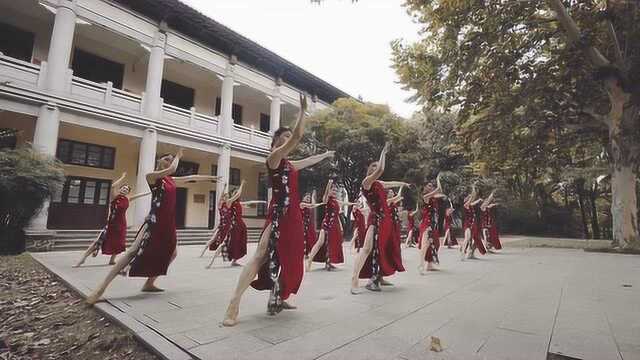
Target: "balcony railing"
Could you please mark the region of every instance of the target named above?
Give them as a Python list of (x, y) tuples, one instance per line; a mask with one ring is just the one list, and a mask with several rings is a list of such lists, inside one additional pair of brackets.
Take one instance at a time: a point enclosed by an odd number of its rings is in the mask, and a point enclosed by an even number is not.
[[(89, 104), (93, 104), (136, 115), (143, 116), (144, 94), (140, 95), (114, 88), (112, 82), (102, 83), (96, 83), (73, 75), (69, 69), (67, 90), (69, 98)], [(44, 91), (44, 79), (47, 69), (47, 62), (42, 62), (41, 66), (6, 56), (0, 54), (0, 84), (7, 82), (14, 86), (28, 90)], [(162, 122), (192, 129), (202, 133), (215, 135), (219, 134), (218, 117), (197, 113), (194, 108), (186, 109), (162, 103)], [(252, 128), (234, 124), (232, 136), (234, 140), (265, 149), (270, 146), (270, 135)]]

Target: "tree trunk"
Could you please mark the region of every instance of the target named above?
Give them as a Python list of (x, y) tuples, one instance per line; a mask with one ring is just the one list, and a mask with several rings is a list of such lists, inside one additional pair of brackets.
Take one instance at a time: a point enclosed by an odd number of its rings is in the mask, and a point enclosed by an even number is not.
[(613, 238), (613, 245), (628, 248), (636, 248), (640, 247), (638, 243), (637, 197), (636, 190), (636, 176), (631, 166), (614, 166), (611, 182), (612, 192), (612, 201), (611, 205)]
[(601, 239), (601, 231), (600, 229), (597, 208), (597, 200), (599, 196), (599, 187), (597, 182), (594, 182), (591, 190), (589, 195), (590, 199), (591, 221), (592, 234), (594, 239)]
[(584, 179), (580, 179), (575, 182), (576, 188), (576, 192), (578, 196), (578, 202), (581, 215), (583, 233), (583, 237), (588, 240), (589, 234), (588, 225), (585, 206), (584, 192)]

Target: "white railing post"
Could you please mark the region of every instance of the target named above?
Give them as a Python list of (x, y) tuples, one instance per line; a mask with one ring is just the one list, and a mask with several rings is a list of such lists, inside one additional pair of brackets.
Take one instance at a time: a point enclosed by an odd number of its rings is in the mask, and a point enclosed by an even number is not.
[(189, 124), (190, 126), (194, 126), (195, 125), (195, 121), (196, 111), (195, 107), (192, 106), (190, 109), (190, 117)]
[(48, 65), (46, 61), (42, 61), (40, 65), (40, 70), (37, 81), (37, 88), (39, 89), (43, 89), (45, 88), (47, 67)]
[(255, 126), (253, 125), (251, 125), (250, 138), (250, 143), (253, 144), (255, 143), (255, 139), (254, 141), (255, 135)]
[(113, 83), (110, 81), (109, 80), (106, 84), (105, 94), (104, 99), (104, 103), (105, 105), (109, 105), (113, 102), (112, 101)]
[(146, 95), (144, 91), (141, 94), (140, 107), (139, 109), (141, 113), (143, 113), (145, 108), (146, 99)]

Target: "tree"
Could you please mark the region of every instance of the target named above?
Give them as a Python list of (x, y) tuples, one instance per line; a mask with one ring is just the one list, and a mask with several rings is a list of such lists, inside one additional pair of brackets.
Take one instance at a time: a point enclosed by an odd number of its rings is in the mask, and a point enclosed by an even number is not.
[(0, 150), (0, 254), (19, 254), (25, 250), (25, 238), (24, 229), (41, 208), (43, 204), (55, 192), (59, 190), (64, 180), (64, 176), (61, 164), (53, 158), (41, 154), (28, 147), (23, 147), (16, 150)]
[[(632, 45), (640, 41), (639, 10), (636, 2), (610, 1), (566, 1), (573, 19), (559, 0), (488, 2), (408, 0), (406, 4), (410, 12), (423, 26), (424, 37), (420, 42), (408, 45), (397, 41), (393, 45), (395, 67), (402, 83), (418, 92), (415, 98), (428, 109), (458, 109), (458, 127), (464, 151), (472, 157), (474, 167), (486, 167), (488, 173), (503, 172), (516, 192), (520, 189), (522, 197), (533, 196), (539, 204), (551, 201), (558, 191), (562, 170), (574, 160), (571, 153), (579, 148), (591, 151), (594, 143), (606, 149), (611, 172), (613, 232), (614, 243), (629, 247), (640, 246), (637, 224), (636, 178), (640, 149), (639, 92), (631, 84), (640, 84), (640, 48)], [(593, 109), (610, 109), (605, 115)], [(567, 34), (568, 42), (559, 38), (563, 32)], [(581, 34), (578, 27), (589, 30)], [(596, 156), (589, 152), (584, 157)]]

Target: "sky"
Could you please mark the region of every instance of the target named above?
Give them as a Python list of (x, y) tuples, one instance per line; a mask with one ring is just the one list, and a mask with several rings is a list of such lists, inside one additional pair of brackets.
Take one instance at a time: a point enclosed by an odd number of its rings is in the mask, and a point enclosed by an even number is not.
[(403, 90), (392, 67), (390, 41), (400, 38), (411, 42), (418, 38), (418, 27), (401, 5), (404, 0), (361, 0), (355, 3), (350, 0), (326, 0), (319, 5), (308, 0), (181, 0), (199, 11), (252, 40), (355, 97), (360, 96), (366, 101), (388, 104), (393, 111), (408, 118), (418, 107), (405, 101), (412, 93)]

